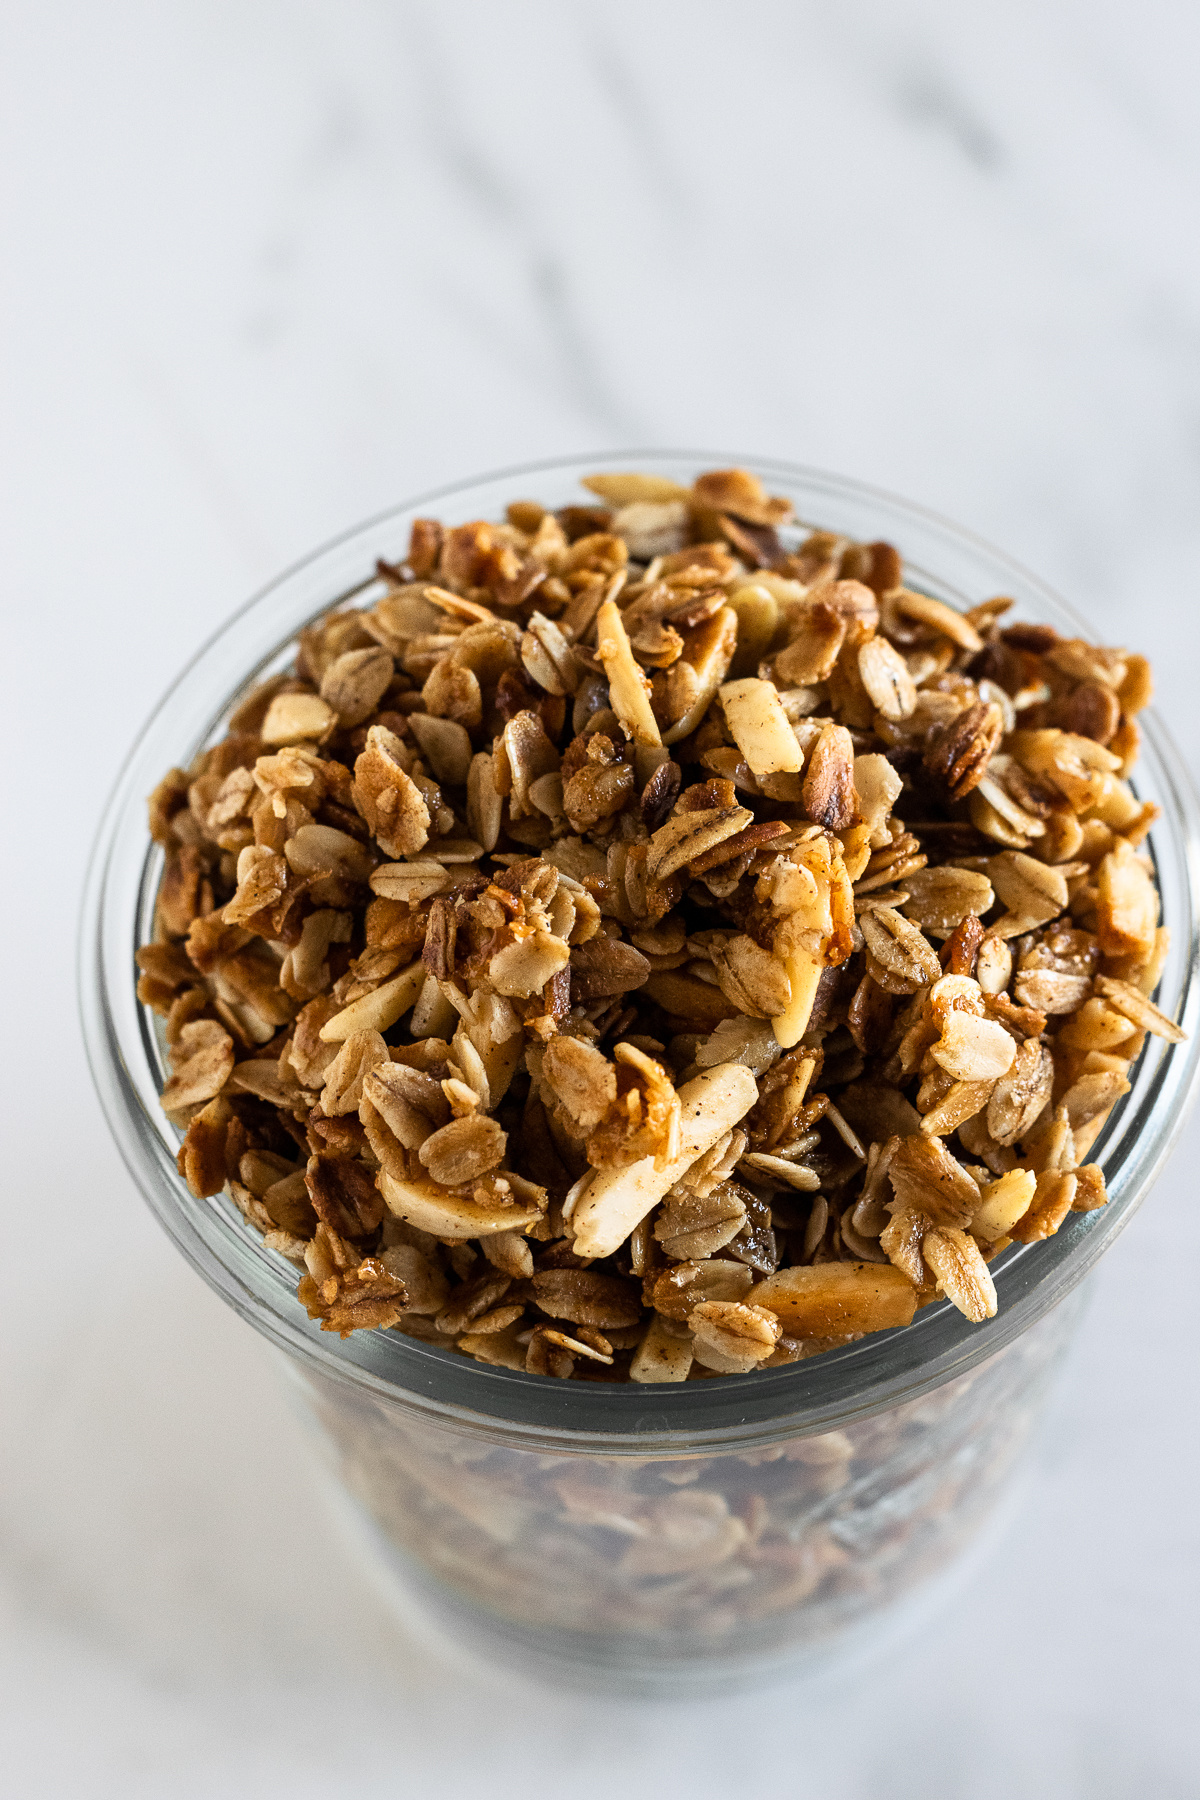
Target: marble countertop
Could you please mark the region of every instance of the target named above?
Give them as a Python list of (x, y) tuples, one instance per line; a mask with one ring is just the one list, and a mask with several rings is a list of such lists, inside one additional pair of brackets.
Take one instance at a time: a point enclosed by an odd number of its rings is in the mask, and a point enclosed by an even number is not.
[(435, 1790), (713, 1797), (753, 1787), (816, 1800), (1179, 1798), (1200, 1791), (1194, 1715), (1198, 1457), (1194, 1391), (1197, 1124), (1101, 1271), (1020, 1510), (952, 1603), (881, 1667), (749, 1697), (664, 1708), (529, 1690), (457, 1665), (395, 1618), (327, 1514), (264, 1348), (186, 1269), (141, 1206), (100, 1121), (76, 1035), (72, 962), (78, 891), (94, 820), (138, 719), (199, 642), (257, 586), (318, 541), (413, 492), (499, 465), (570, 451), (677, 442), (740, 449), (846, 471), (908, 495), (1007, 546), (1090, 616), (1101, 639), (1132, 642), (1155, 658), (1161, 710), (1193, 767), (1199, 754), (1200, 116), (1194, 101), (1199, 15), (1178, 0), (1121, 9), (1052, 0), (987, 9), (935, 0), (740, 5), (361, 0), (115, 0), (7, 6), (3, 87), (5, 619), (8, 833), (0, 1504), (0, 1747), (20, 1790), (61, 1797), (392, 1795)]

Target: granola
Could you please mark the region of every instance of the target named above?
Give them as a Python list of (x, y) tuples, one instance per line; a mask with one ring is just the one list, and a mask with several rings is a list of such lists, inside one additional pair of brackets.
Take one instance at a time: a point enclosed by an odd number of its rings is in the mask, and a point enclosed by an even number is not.
[(404, 560), (380, 566), (366, 603), (334, 611), (301, 632), (294, 667), (252, 693), (189, 770), (170, 770), (150, 800), (151, 831), (165, 853), (154, 942), (139, 953), (139, 997), (160, 1015), (171, 1072), (161, 1103), (184, 1134), (178, 1167), (197, 1197), (226, 1192), (269, 1248), (298, 1266), (300, 1299), (324, 1330), (393, 1329), (495, 1365), (561, 1378), (658, 1383), (775, 1367), (907, 1322), (941, 1298), (978, 1323), (998, 1305), (990, 1265), (1012, 1243), (1034, 1244), (1106, 1199), (1102, 1168), (1087, 1157), (1150, 1032), (1176, 1043), (1182, 1034), (1152, 1000), (1168, 947), (1145, 838), (1157, 813), (1128, 784), (1151, 680), (1145, 658), (1006, 619), (1012, 602), (989, 598), (965, 612), (907, 586), (896, 550), (808, 530), (746, 470), (721, 470), (683, 488), (654, 476), (599, 474), (585, 482), (597, 503), (552, 510), (518, 499), (501, 522), (415, 520)]

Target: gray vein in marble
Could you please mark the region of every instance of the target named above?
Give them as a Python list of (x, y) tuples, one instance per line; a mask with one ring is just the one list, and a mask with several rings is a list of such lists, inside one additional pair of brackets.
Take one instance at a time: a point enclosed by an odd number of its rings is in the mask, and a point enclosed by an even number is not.
[[(605, 377), (598, 354), (571, 286), (566, 262), (536, 221), (524, 194), (507, 181), (472, 136), (456, 100), (453, 84), (448, 80), (440, 50), (421, 29), (410, 34), (407, 46), (423, 63), (417, 88), (425, 97), (425, 142), (442, 167), (450, 188), (469, 204), (482, 226), (504, 237), (519, 262), (536, 315), (531, 322), (545, 347), (555, 383), (599, 431), (622, 442), (645, 438), (644, 426)], [(457, 309), (478, 319), (491, 311), (482, 303), (486, 288), (473, 290), (470, 307)], [(511, 333), (491, 330), (492, 342), (511, 341)], [(533, 359), (522, 357), (527, 373), (532, 373)], [(545, 369), (534, 378), (545, 382)]]
[(962, 157), (981, 172), (992, 173), (1005, 161), (1003, 145), (991, 127), (979, 117), (969, 100), (953, 86), (942, 70), (923, 62), (909, 69), (893, 86), (893, 98), (899, 112), (911, 122), (937, 132), (954, 145)]
[(637, 76), (613, 41), (598, 34), (592, 40), (589, 53), (596, 81), (629, 139), (635, 166), (657, 191), (666, 223), (682, 223), (693, 211), (693, 197), (676, 163), (657, 119)]

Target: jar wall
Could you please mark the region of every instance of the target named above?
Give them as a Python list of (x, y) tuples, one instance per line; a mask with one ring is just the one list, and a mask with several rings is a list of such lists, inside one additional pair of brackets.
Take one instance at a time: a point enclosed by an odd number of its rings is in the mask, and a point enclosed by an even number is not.
[(488, 1636), (544, 1665), (621, 1674), (644, 1683), (647, 1669), (679, 1679), (779, 1663), (829, 1646), (947, 1568), (990, 1516), (1038, 1417), (1052, 1373), (1079, 1315), (1077, 1294), (992, 1358), (918, 1398), (821, 1434), (783, 1435), (765, 1446), (713, 1453), (697, 1440), (684, 1451), (649, 1434), (641, 1455), (522, 1447), (481, 1420), (439, 1418), (370, 1394), (288, 1359), (287, 1377), (326, 1462), (369, 1519), (375, 1539), (405, 1583), (482, 1643)]

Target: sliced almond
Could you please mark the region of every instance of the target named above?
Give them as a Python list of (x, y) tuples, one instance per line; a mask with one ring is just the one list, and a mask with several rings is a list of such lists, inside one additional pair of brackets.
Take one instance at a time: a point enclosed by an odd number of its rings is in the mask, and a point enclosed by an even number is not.
[(516, 1204), (484, 1204), (457, 1196), (429, 1181), (410, 1177), (398, 1178), (381, 1169), (378, 1179), (379, 1191), (393, 1215), (441, 1239), (456, 1242), (508, 1232), (525, 1232), (542, 1217), (542, 1207)]
[(753, 1287), (747, 1297), (747, 1304), (767, 1309), (777, 1317), (786, 1335), (802, 1338), (832, 1338), (858, 1332), (866, 1333), (910, 1324), (916, 1307), (916, 1291), (908, 1277), (895, 1267), (873, 1263), (827, 1263), (814, 1266), (799, 1266), (781, 1270)]
[(365, 1031), (386, 1032), (414, 1003), (424, 984), (426, 972), (423, 962), (418, 960), (392, 979), (343, 1009), (320, 1028), (320, 1039), (327, 1043), (342, 1042), (357, 1033)]
[(736, 648), (738, 627), (737, 615), (729, 606), (723, 606), (715, 615), (690, 633), (677, 668), (685, 664), (694, 674), (695, 687), (684, 713), (662, 732), (661, 741), (667, 745), (673, 745), (689, 735), (698, 727), (727, 673)]
[(1102, 860), (1097, 877), (1096, 928), (1104, 954), (1111, 956), (1149, 955), (1154, 947), (1158, 913), (1158, 898), (1149, 874), (1128, 842), (1118, 838), (1113, 848)]
[(582, 478), (581, 484), (612, 506), (618, 508), (640, 502), (664, 503), (674, 501), (691, 501), (691, 490), (665, 477), (636, 472), (598, 473)]
[(678, 1155), (659, 1169), (651, 1155), (626, 1168), (600, 1170), (577, 1205), (573, 1217), (576, 1254), (596, 1258), (612, 1255), (639, 1222), (698, 1159), (739, 1122), (757, 1101), (759, 1091), (753, 1074), (740, 1064), (724, 1064), (697, 1076), (680, 1090), (681, 1119)]
[(789, 723), (777, 690), (772, 682), (753, 678), (726, 683), (720, 690), (727, 725), (745, 760), (756, 777), (778, 772), (797, 772), (803, 767), (803, 759), (795, 733)]
[(932, 1047), (931, 1054), (936, 1062), (957, 1080), (976, 1082), (994, 1080), (1008, 1071), (1013, 1064), (1017, 1047), (1011, 1035), (998, 1023), (956, 1010), (947, 1017), (940, 1040)]
[(778, 624), (780, 614), (779, 603), (774, 593), (761, 582), (733, 590), (729, 597), (729, 605), (737, 616), (738, 626), (737, 645), (731, 671), (735, 677), (752, 676), (768, 652)]
[(638, 744), (658, 745), (663, 741), (651, 706), (649, 683), (634, 656), (620, 611), (614, 601), (605, 601), (597, 615), (597, 651), (608, 677), (612, 709)]
[(1017, 1167), (984, 1188), (982, 1201), (971, 1221), (971, 1232), (990, 1243), (1009, 1235), (1032, 1203), (1037, 1185), (1037, 1175), (1032, 1171)]
[(332, 707), (317, 695), (292, 692), (276, 695), (272, 700), (259, 731), (264, 744), (273, 747), (321, 739), (337, 722), (337, 716)]

